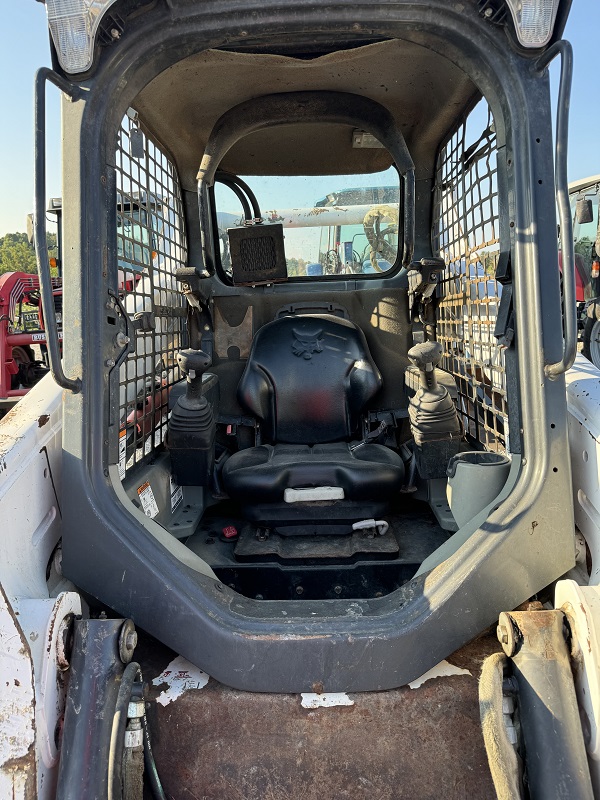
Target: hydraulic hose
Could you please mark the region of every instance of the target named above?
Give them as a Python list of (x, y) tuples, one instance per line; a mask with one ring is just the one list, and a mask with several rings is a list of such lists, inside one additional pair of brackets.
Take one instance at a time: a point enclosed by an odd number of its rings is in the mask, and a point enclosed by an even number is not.
[(152, 794), (155, 800), (166, 800), (166, 796), (163, 789), (158, 773), (152, 750), (146, 715), (144, 715), (142, 719), (143, 734), (144, 740), (144, 762)]
[(242, 206), (245, 220), (250, 224), (253, 220), (252, 212), (248, 199), (240, 186), (238, 186), (231, 176), (221, 173), (217, 173), (215, 177), (215, 182), (221, 183), (229, 188), (238, 198)]
[[(128, 707), (136, 680), (143, 681), (140, 665), (136, 662), (132, 662), (125, 667), (118, 692), (113, 719), (109, 751), (108, 768), (108, 800), (121, 800), (121, 760), (124, 747), (125, 734)], [(142, 716), (142, 722), (144, 749), (144, 764), (146, 769), (151, 790), (155, 800), (167, 800), (158, 773), (152, 750), (146, 715)]]
[(215, 176), (215, 180), (223, 183), (229, 186), (235, 192), (234, 186), (236, 187), (244, 193), (250, 202), (255, 221), (262, 220), (262, 215), (256, 196), (248, 184), (236, 175), (219, 170), (218, 170)]
[(122, 758), (127, 720), (127, 712), (134, 684), (137, 678), (142, 679), (140, 665), (136, 662), (130, 662), (124, 669), (117, 696), (109, 746), (108, 763), (108, 800), (121, 800), (121, 786)]

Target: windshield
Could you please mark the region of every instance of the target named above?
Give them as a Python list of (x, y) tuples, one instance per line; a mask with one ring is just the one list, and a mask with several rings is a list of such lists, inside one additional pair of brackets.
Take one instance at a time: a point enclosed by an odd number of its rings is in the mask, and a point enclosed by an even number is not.
[[(357, 175), (268, 177), (241, 176), (255, 194), (265, 223), (281, 223), (284, 228), (284, 240), (288, 277), (315, 277), (327, 275), (364, 275), (385, 273), (394, 266), (398, 253), (399, 215), (399, 177), (394, 167), (378, 173)], [(241, 203), (228, 186), (217, 182), (215, 190), (221, 259), (225, 271), (230, 268), (227, 229), (244, 223)]]

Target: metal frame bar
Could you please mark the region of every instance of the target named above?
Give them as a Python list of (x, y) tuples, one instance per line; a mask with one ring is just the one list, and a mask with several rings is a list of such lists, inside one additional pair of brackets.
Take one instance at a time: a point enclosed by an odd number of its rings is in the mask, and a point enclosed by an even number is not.
[(34, 210), (34, 240), (46, 334), (46, 339), (52, 376), (58, 385), (74, 393), (81, 391), (82, 382), (80, 378), (70, 378), (65, 375), (62, 365), (53, 295), (53, 288), (46, 242), (46, 159), (45, 126), (45, 90), (47, 81), (51, 82), (72, 100), (78, 100), (81, 96), (80, 89), (67, 81), (49, 68), (41, 68), (36, 73), (34, 93), (35, 93), (34, 118), (35, 129), (34, 152), (34, 185), (35, 189)]
[(561, 610), (536, 610), (502, 613), (499, 618), (498, 634), (505, 652), (511, 659), (511, 671), (517, 686), (519, 717), (527, 778), (528, 796), (532, 800), (559, 800), (565, 797), (572, 797), (581, 800), (592, 800), (593, 793), (582, 727), (573, 678), (569, 648), (566, 641), (567, 628), (565, 616)]

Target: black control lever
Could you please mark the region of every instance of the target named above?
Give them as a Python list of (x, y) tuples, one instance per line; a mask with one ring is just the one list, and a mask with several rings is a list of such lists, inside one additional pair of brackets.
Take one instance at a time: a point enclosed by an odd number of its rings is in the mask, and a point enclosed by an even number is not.
[(421, 388), (434, 394), (438, 393), (438, 385), (435, 373), (435, 369), (441, 361), (443, 353), (442, 345), (436, 341), (427, 341), (413, 346), (408, 352), (408, 356), (412, 364), (419, 369)]
[(443, 355), (443, 348), (439, 342), (431, 340), (414, 345), (408, 352), (408, 356), (413, 365), (420, 370), (420, 388), (410, 400), (409, 415), (414, 441), (414, 450), (417, 468), (421, 477), (425, 479), (445, 478), (448, 460), (458, 452), (462, 431), (456, 408), (446, 388), (437, 381), (435, 370)]
[(186, 394), (178, 399), (172, 411), (168, 426), (168, 446), (170, 451), (172, 468), (178, 483), (183, 486), (202, 486), (209, 487), (213, 485), (214, 460), (214, 444), (216, 432), (216, 426), (211, 405), (202, 393), (203, 375), (211, 364), (211, 357), (202, 350), (188, 349), (178, 352), (177, 363), (187, 379)]
[(187, 408), (198, 408), (205, 405), (207, 401), (202, 395), (202, 379), (204, 374), (211, 365), (211, 357), (202, 350), (186, 349), (181, 351), (177, 355), (177, 362), (181, 370), (186, 376), (187, 382), (186, 393), (185, 397), (180, 398), (180, 404)]

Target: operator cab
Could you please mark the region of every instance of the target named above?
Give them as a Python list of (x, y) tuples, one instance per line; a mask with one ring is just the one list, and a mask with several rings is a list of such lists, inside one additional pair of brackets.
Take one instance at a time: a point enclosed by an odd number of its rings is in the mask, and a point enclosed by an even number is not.
[[(445, 263), (439, 258), (415, 260), (414, 163), (401, 130), (389, 109), (372, 99), (344, 92), (319, 90), (268, 94), (225, 110), (208, 134), (204, 153), (198, 153), (198, 204), (200, 233), (196, 267), (175, 269), (170, 281), (154, 274), (170, 291), (167, 298), (186, 297), (188, 323), (179, 333), (154, 343), (168, 348), (153, 386), (139, 380), (149, 362), (132, 353), (120, 369), (121, 425), (126, 442), (119, 465), (128, 496), (210, 566), (216, 577), (249, 599), (381, 598), (403, 585), (457, 527), (445, 492), (450, 460), (481, 445), (468, 444), (457, 406), (458, 390), (452, 374), (439, 368), (444, 352), (425, 323), (426, 311)], [(139, 279), (124, 296), (125, 308), (144, 313), (150, 290)], [(289, 151), (287, 141), (303, 141), (312, 136), (311, 148)], [(503, 471), (495, 493), (502, 488), (509, 460), (499, 455)], [(141, 248), (127, 241), (118, 261)], [(137, 227), (142, 216), (139, 201), (135, 203)], [(159, 251), (158, 265), (170, 263)], [(154, 338), (147, 332), (146, 352)], [(155, 230), (144, 241), (160, 238)]]
[[(230, 687), (262, 691), (308, 691), (317, 683), (334, 690), (362, 691), (400, 686), (423, 673), (498, 618), (565, 574), (574, 564), (573, 520), (563, 373), (572, 362), (575, 325), (569, 313), (573, 259), (565, 244), (564, 327), (558, 273), (543, 266), (557, 262), (556, 207), (548, 64), (557, 53), (565, 58), (558, 118), (556, 182), (564, 185), (565, 111), (568, 107), (569, 47), (559, 43), (567, 2), (543, 39), (527, 15), (501, 2), (351, 4), (334, 14), (314, 5), (229, 9), (186, 0), (147, 4), (118, 0), (82, 63), (56, 48), (63, 75), (65, 140), (65, 282), (74, 289), (65, 306), (65, 373), (52, 366), (65, 388), (63, 480), (70, 502), (62, 504), (64, 576)], [(565, 203), (558, 202), (563, 238), (570, 239)], [(36, 202), (37, 240), (46, 238)]]

